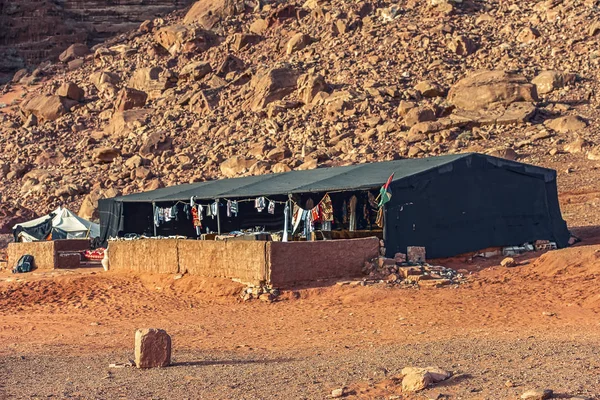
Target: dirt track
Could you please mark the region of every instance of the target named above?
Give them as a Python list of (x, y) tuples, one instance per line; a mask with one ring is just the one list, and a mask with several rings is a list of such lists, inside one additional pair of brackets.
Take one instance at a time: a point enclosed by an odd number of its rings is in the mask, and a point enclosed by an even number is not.
[[(284, 293), (280, 301), (270, 304), (258, 302), (242, 303), (238, 300), (239, 285), (223, 280), (204, 280), (187, 276), (175, 281), (172, 276), (127, 276), (97, 271), (63, 272), (56, 276), (32, 275), (18, 282), (5, 282), (16, 277), (5, 274), (0, 285), (0, 344), (6, 395), (12, 398), (44, 397), (51, 394), (57, 398), (221, 398), (225, 399), (324, 398), (333, 388), (346, 386), (354, 398), (385, 398), (401, 392), (395, 380), (403, 366), (435, 364), (453, 371), (456, 376), (450, 383), (429, 390), (425, 393), (442, 393), (457, 399), (512, 399), (530, 387), (545, 386), (563, 394), (593, 396), (600, 392), (598, 375), (600, 331), (597, 314), (600, 309), (600, 289), (595, 280), (600, 272), (600, 246), (587, 245), (548, 253), (528, 264), (512, 269), (492, 267), (472, 275), (468, 284), (457, 287), (418, 290), (390, 288), (383, 284), (370, 287), (327, 286)], [(107, 365), (132, 358), (133, 331), (142, 326), (164, 327), (173, 336), (175, 366), (163, 370), (139, 371), (132, 368), (109, 369)], [(517, 387), (504, 386), (508, 379)]]

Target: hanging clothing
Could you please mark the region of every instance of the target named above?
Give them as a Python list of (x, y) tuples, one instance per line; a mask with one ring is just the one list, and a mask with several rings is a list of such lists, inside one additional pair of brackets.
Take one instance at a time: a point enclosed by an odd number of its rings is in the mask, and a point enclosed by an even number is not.
[(311, 220), (314, 222), (316, 222), (320, 220), (319, 205), (317, 205), (317, 206), (311, 209)]
[(194, 201), (195, 197), (196, 196), (191, 196), (190, 201), (190, 207), (194, 207), (195, 203)]
[(348, 209), (346, 200), (343, 201), (342, 210), (342, 221), (344, 224), (348, 223)]
[(227, 201), (226, 210), (226, 214), (228, 218), (230, 218), (232, 214), (231, 211), (231, 203), (233, 203), (229, 200)]
[(286, 204), (284, 210), (284, 225), (282, 241), (284, 242), (288, 242), (288, 230), (289, 210), (289, 202), (286, 202)]
[(384, 226), (384, 211), (383, 207), (381, 208), (379, 208), (377, 215), (376, 221), (376, 225), (381, 228), (385, 227)]
[(211, 205), (207, 206), (206, 212), (206, 216), (209, 217), (213, 217), (214, 219), (214, 217), (212, 213), (212, 207), (209, 206)]
[(232, 201), (231, 204), (231, 214), (237, 217), (239, 209), (237, 201)]
[(215, 201), (215, 202), (210, 205), (211, 212), (213, 219), (218, 215), (218, 209), (219, 203)]
[(183, 207), (183, 211), (185, 215), (188, 220), (191, 218), (191, 206), (187, 204), (186, 203)]
[(312, 232), (311, 227), (312, 223), (311, 218), (311, 212), (308, 210), (303, 210), (302, 214), (302, 218), (301, 218), (304, 223), (304, 235), (307, 241), (309, 241), (311, 236), (310, 233)]
[(157, 227), (161, 226), (160, 225), (160, 212), (158, 207), (154, 206), (154, 225)]
[(197, 234), (200, 235), (201, 230), (202, 226), (201, 217), (201, 206), (197, 207), (199, 208), (194, 207), (193, 206), (191, 210), (193, 225), (196, 229)]
[(321, 204), (321, 212), (322, 220), (330, 222), (334, 220), (334, 216), (332, 202), (330, 197), (329, 194), (326, 194), (321, 201), (320, 206)]
[(273, 201), (269, 201), (268, 207), (267, 209), (269, 214), (274, 214), (275, 212), (275, 203)]
[(356, 214), (357, 198), (354, 194), (350, 199), (349, 206), (349, 215), (350, 213), (349, 222), (349, 230), (351, 231), (355, 231), (356, 229), (356, 219), (357, 221)]
[(303, 216), (304, 210), (300, 208), (297, 204), (294, 204), (292, 219), (292, 225), (293, 229), (292, 230), (292, 234), (294, 234), (298, 228)]
[(259, 197), (255, 199), (255, 208), (256, 208), (258, 212), (262, 212), (265, 208), (266, 206), (266, 202), (264, 197)]

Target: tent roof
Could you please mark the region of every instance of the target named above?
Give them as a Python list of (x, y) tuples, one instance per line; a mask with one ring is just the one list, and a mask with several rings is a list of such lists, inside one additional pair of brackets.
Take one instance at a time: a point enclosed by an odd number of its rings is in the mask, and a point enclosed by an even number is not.
[(123, 202), (154, 202), (187, 201), (193, 196), (200, 200), (226, 198), (230, 199), (284, 194), (373, 189), (382, 186), (393, 172), (395, 182), (454, 163), (458, 160), (471, 158), (475, 156), (487, 158), (493, 165), (516, 167), (522, 172), (540, 175), (547, 179), (554, 179), (555, 171), (474, 153), (466, 153), (418, 159), (407, 159), (383, 162), (369, 163), (341, 167), (321, 168), (312, 170), (281, 173), (217, 180), (167, 187), (152, 191), (117, 197), (112, 200)]
[[(53, 212), (54, 216), (52, 220), (52, 227), (63, 231), (69, 233), (90, 231), (90, 237), (98, 237), (100, 234), (100, 228), (98, 224), (91, 222), (80, 217), (75, 214), (68, 209), (59, 207), (58, 209)], [(27, 222), (17, 224), (12, 228), (15, 229), (19, 226), (27, 228), (34, 227), (46, 221), (51, 216), (49, 214)]]

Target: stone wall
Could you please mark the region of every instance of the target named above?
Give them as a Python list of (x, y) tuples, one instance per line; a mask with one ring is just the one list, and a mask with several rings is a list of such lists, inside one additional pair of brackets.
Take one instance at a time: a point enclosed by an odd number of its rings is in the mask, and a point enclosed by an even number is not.
[(118, 241), (110, 241), (108, 247), (109, 269), (119, 271), (129, 271), (155, 273), (162, 273), (175, 274), (179, 272), (179, 265), (177, 244), (178, 240), (172, 239), (148, 239), (146, 240)]
[(184, 8), (193, 2), (193, 0), (121, 0), (117, 2), (95, 0), (59, 0), (51, 2), (40, 0), (0, 0), (0, 72), (10, 72), (26, 66), (34, 66), (47, 59), (53, 60), (72, 43), (87, 43), (90, 47), (116, 34), (136, 28), (145, 20), (163, 16), (177, 9)]

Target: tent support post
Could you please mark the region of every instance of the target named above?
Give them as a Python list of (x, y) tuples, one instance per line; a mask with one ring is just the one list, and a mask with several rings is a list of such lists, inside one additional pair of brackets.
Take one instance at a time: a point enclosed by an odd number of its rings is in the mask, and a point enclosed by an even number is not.
[(219, 208), (220, 203), (220, 199), (216, 199), (217, 206), (217, 210), (216, 214), (217, 218), (217, 231), (218, 235), (221, 235), (221, 230), (220, 211), (220, 206)]
[(157, 237), (157, 228), (155, 223), (154, 222), (154, 218), (156, 210), (156, 206), (155, 202), (152, 202), (152, 211), (153, 209), (152, 221), (154, 237)]

